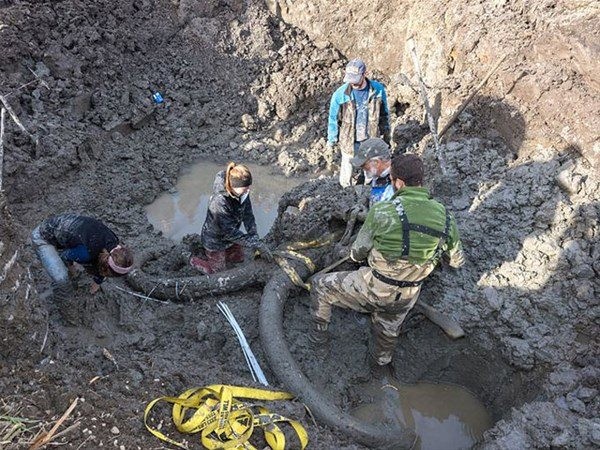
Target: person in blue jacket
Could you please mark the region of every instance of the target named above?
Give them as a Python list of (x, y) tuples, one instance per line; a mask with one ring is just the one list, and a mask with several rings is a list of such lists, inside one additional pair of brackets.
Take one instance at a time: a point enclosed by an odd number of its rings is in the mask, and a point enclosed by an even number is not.
[(340, 183), (343, 187), (350, 186), (352, 182), (353, 169), (350, 161), (354, 156), (361, 143), (369, 138), (382, 138), (388, 145), (390, 141), (390, 121), (387, 97), (384, 84), (366, 77), (366, 64), (360, 59), (353, 59), (346, 65), (344, 84), (333, 93), (330, 103), (328, 123), (328, 136), (327, 141), (329, 146), (338, 146), (341, 152), (341, 159), (339, 179)]
[(355, 157), (351, 159), (351, 163), (355, 169), (362, 169), (356, 184), (362, 184), (370, 186), (369, 207), (379, 201), (383, 201), (390, 200), (394, 193), (390, 175), (391, 165), (391, 156), (389, 146), (380, 138), (369, 138), (361, 143)]

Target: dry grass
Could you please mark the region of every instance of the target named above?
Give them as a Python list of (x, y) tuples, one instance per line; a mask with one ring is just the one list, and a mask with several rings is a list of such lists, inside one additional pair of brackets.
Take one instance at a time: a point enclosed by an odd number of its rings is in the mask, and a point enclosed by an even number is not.
[(21, 448), (29, 445), (33, 439), (39, 432), (43, 425), (42, 421), (20, 417), (20, 406), (0, 400), (0, 448), (10, 448), (11, 445), (15, 448)]
[[(71, 432), (79, 426), (81, 422), (77, 421), (59, 432), (57, 431), (69, 417), (77, 404), (77, 398), (72, 402), (70, 406), (60, 418), (54, 423), (46, 421), (30, 419), (21, 417), (21, 407), (15, 403), (10, 403), (4, 400), (0, 399), (0, 449), (18, 449), (27, 448), (30, 450), (36, 450), (44, 447), (64, 444), (64, 442), (56, 442), (56, 440)], [(50, 426), (50, 430), (46, 431)]]

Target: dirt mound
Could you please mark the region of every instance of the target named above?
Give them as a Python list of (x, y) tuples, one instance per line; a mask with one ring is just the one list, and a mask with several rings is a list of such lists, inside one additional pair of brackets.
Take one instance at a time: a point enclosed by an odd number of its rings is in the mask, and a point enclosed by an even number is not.
[[(27, 243), (29, 231), (51, 212), (78, 211), (103, 217), (130, 244), (141, 251), (170, 243), (148, 225), (143, 207), (163, 191), (173, 189), (178, 171), (200, 157), (249, 160), (278, 167), (286, 173), (310, 172), (315, 178), (334, 170), (338, 156), (324, 147), (328, 96), (340, 82), (345, 57), (361, 54), (389, 88), (396, 148), (425, 153), (431, 190), (455, 213), (469, 259), (460, 272), (439, 271), (426, 283), (424, 299), (458, 319), (470, 337), (453, 344), (416, 314), (408, 322), (397, 355), (399, 375), (409, 383), (422, 380), (458, 383), (472, 390), (489, 408), (496, 425), (485, 434), (485, 448), (523, 448), (531, 446), (588, 448), (600, 444), (598, 331), (600, 287), (600, 183), (597, 164), (598, 114), (597, 46), (592, 38), (595, 3), (534, 1), (518, 6), (504, 0), (448, 7), (432, 2), (353, 3), (325, 2), (272, 2), (273, 15), (262, 2), (184, 0), (167, 2), (149, 0), (105, 1), (72, 0), (60, 2), (3, 2), (0, 12), (0, 90), (28, 129), (40, 140), (36, 145), (8, 122), (4, 146), (4, 202), (0, 209), (0, 270), (4, 270), (0, 287), (0, 398), (22, 406), (21, 416), (43, 420), (62, 414), (76, 396), (82, 399), (72, 419), (83, 424), (64, 438), (70, 448), (98, 448), (101, 444), (146, 449), (158, 445), (141, 424), (143, 408), (151, 398), (210, 383), (251, 384), (237, 341), (216, 307), (217, 300), (227, 301), (260, 361), (264, 361), (257, 330), (258, 289), (182, 305), (139, 299), (116, 288), (130, 289), (121, 282), (107, 284), (103, 293), (91, 298), (83, 276), (77, 293), (85, 319), (81, 328), (65, 327), (47, 299), (49, 283)], [(343, 407), (353, 398), (348, 386), (366, 370), (367, 325), (346, 312), (336, 312), (332, 326), (340, 354), (319, 364), (306, 349), (307, 298), (301, 296), (286, 308), (286, 332), (294, 354), (306, 372)], [(318, 178), (283, 197), (271, 239), (275, 242), (310, 238), (343, 225), (345, 212), (358, 195), (352, 189), (342, 190), (332, 178)], [(511, 53), (506, 62), (451, 129), (442, 148), (448, 171), (442, 176), (427, 140), (416, 83), (403, 42), (414, 32), (428, 85), (444, 121), (500, 55)], [(281, 413), (303, 421), (316, 448), (357, 449), (343, 435), (313, 424), (299, 404), (287, 403)], [(178, 247), (152, 269), (166, 276), (188, 275)], [(166, 100), (155, 104), (150, 95), (158, 90)], [(32, 71), (48, 85), (36, 83)], [(278, 383), (266, 367), (270, 382)]]
[[(412, 35), (416, 40), (426, 82), (442, 113), (441, 120), (442, 125), (462, 100), (499, 58), (507, 54), (507, 59), (490, 83), (487, 93), (513, 108), (523, 117), (527, 129), (514, 130), (511, 117), (496, 114), (497, 107), (493, 101), (480, 105), (492, 111), (477, 133), (482, 136), (484, 131), (500, 134), (513, 149), (523, 155), (534, 153), (539, 146), (562, 148), (574, 146), (592, 164), (600, 165), (598, 135), (600, 111), (600, 84), (598, 77), (600, 49), (595, 38), (600, 7), (595, 1), (532, 1), (525, 4), (501, 0), (459, 4), (453, 2), (397, 0), (383, 4), (376, 1), (287, 1), (269, 0), (270, 9), (286, 21), (302, 28), (315, 42), (332, 43), (349, 58), (360, 55), (374, 71), (382, 76), (390, 91), (390, 104), (405, 110), (411, 116), (419, 117), (422, 107), (415, 90), (418, 85), (406, 40)], [(513, 143), (513, 135), (525, 133), (525, 141)]]

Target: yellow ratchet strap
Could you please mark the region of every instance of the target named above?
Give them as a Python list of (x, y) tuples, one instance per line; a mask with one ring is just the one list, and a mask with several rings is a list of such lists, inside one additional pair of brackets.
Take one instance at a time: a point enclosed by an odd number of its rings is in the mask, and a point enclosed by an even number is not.
[(286, 259), (278, 255), (274, 255), (274, 259), (279, 266), (285, 273), (289, 277), (293, 284), (300, 287), (310, 291), (311, 288), (309, 284), (305, 283), (293, 267), (289, 263)]
[(320, 238), (309, 241), (296, 242), (290, 243), (282, 247), (283, 249), (288, 250), (299, 250), (311, 248), (318, 248), (332, 243), (337, 241), (339, 237), (339, 233), (337, 232), (325, 235)]
[(187, 434), (200, 433), (201, 444), (209, 450), (218, 449), (235, 449), (258, 450), (248, 441), (256, 427), (262, 428), (267, 442), (272, 450), (285, 450), (285, 436), (276, 422), (287, 422), (295, 431), (301, 444), (301, 450), (305, 449), (308, 443), (308, 434), (302, 425), (298, 422), (270, 412), (265, 408), (241, 402), (236, 397), (258, 400), (288, 400), (295, 397), (291, 394), (286, 392), (225, 385), (211, 385), (206, 387), (190, 388), (177, 397), (160, 397), (150, 402), (146, 407), (144, 414), (144, 423), (149, 432), (161, 440), (181, 448), (188, 449), (187, 443), (173, 440), (160, 431), (148, 425), (148, 417), (153, 407), (161, 401), (173, 404), (172, 414), (174, 425), (179, 432)]

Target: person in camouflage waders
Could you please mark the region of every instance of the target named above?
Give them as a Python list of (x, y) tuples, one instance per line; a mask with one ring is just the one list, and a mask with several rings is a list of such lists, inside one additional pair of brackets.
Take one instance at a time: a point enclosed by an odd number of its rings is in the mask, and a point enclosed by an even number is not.
[(371, 314), (373, 347), (369, 362), (374, 376), (379, 377), (390, 373), (392, 358), (402, 323), (418, 298), (423, 280), (432, 272), (443, 255), (451, 267), (458, 268), (465, 262), (456, 222), (452, 216), (442, 204), (432, 199), (427, 188), (423, 187), (423, 164), (421, 159), (413, 154), (403, 154), (392, 158), (391, 177), (395, 192), (391, 200), (378, 202), (371, 207), (350, 251), (351, 259), (359, 263), (366, 259), (369, 264), (354, 271), (342, 271), (315, 277), (312, 282), (311, 297), (312, 302), (311, 311), (315, 324), (308, 337), (313, 345), (322, 345), (328, 342), (328, 326), (333, 305)]

